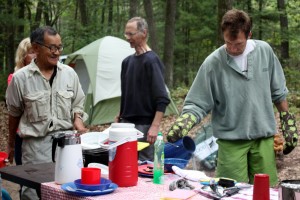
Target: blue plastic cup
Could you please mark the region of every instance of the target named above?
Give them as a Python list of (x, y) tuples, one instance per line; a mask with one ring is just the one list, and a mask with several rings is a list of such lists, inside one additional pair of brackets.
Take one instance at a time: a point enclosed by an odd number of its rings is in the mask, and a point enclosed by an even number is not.
[(184, 136), (183, 138), (179, 140), (172, 144), (168, 143), (165, 144), (164, 154), (165, 158), (179, 158), (189, 160), (195, 150), (196, 146), (194, 140), (188, 136)]

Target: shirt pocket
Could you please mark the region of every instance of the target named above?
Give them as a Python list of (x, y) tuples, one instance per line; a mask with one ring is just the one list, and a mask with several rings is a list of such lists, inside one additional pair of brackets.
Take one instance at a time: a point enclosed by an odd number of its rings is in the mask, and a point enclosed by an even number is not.
[(50, 96), (48, 95), (44, 92), (35, 92), (37, 93), (32, 93), (28, 95), (24, 96), (25, 108), (25, 110), (27, 114), (27, 118), (29, 122), (38, 122), (43, 121), (48, 119), (48, 115), (50, 111)]
[(71, 91), (58, 91), (57, 94), (57, 114), (59, 119), (71, 119), (71, 112), (72, 98), (74, 95), (75, 94)]

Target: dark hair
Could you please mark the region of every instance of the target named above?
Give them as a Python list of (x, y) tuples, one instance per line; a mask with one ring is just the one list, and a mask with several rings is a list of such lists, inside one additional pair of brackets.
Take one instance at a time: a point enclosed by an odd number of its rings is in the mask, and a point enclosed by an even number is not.
[(40, 43), (44, 43), (44, 36), (46, 32), (47, 34), (55, 36), (57, 34), (58, 34), (56, 30), (53, 28), (49, 26), (43, 26), (45, 27), (40, 27), (36, 29), (31, 33), (30, 38), (31, 43), (39, 42)]
[(128, 22), (137, 22), (137, 30), (143, 32), (141, 31), (148, 30), (148, 25), (145, 19), (141, 17), (135, 17), (131, 18)]
[(241, 10), (233, 9), (226, 12), (222, 19), (221, 28), (223, 33), (227, 30), (229, 30), (230, 34), (230, 36), (234, 39), (236, 38), (239, 32), (240, 31), (244, 32), (247, 39), (252, 27), (252, 23), (251, 19), (247, 13)]

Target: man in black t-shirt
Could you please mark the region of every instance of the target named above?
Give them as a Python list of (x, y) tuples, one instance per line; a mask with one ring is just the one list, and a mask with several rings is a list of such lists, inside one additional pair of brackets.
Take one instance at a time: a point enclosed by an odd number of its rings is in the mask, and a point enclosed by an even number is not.
[(152, 145), (139, 152), (139, 160), (153, 160), (154, 152), (153, 144), (156, 140), (157, 135), (160, 130), (160, 125), (167, 106), (170, 102), (164, 80), (164, 66), (163, 64), (155, 52), (153, 52), (147, 44), (148, 32), (148, 26), (146, 20), (140, 17), (134, 17), (127, 22), (124, 35), (132, 48), (135, 48), (135, 54), (129, 56), (123, 60), (121, 74), (121, 103), (120, 112), (116, 119), (116, 122), (127, 122), (134, 123), (137, 129), (144, 133), (144, 137), (138, 141), (148, 142)]

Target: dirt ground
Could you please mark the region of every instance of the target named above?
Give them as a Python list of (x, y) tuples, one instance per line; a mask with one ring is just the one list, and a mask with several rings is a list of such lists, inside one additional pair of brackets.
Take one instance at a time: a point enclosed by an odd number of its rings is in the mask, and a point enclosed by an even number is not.
[[(300, 161), (300, 142), (298, 142), (298, 146), (289, 154), (284, 156), (281, 154), (277, 155), (277, 163), (279, 180), (300, 180), (300, 169), (299, 165)], [(0, 101), (0, 131), (1, 135), (0, 138), (0, 151), (6, 151), (8, 132), (8, 120), (7, 111), (5, 107), (5, 103)], [(19, 188), (19, 185), (13, 183), (2, 179), (2, 186), (8, 191), (11, 196), (13, 200), (19, 200), (19, 196), (18, 192)], [(161, 127), (163, 132), (166, 133), (169, 129), (172, 123), (176, 120), (176, 116), (169, 116), (165, 117)], [(108, 127), (108, 125), (104, 126), (97, 126), (89, 127), (90, 131), (101, 131)], [(194, 137), (197, 128), (201, 127), (202, 123), (196, 127), (190, 132), (190, 137)], [(206, 172), (208, 176), (213, 175), (213, 172)], [(297, 126), (299, 131), (300, 129), (299, 120)], [(279, 127), (278, 129), (279, 133), (280, 131)], [(278, 120), (278, 115), (277, 118)]]

